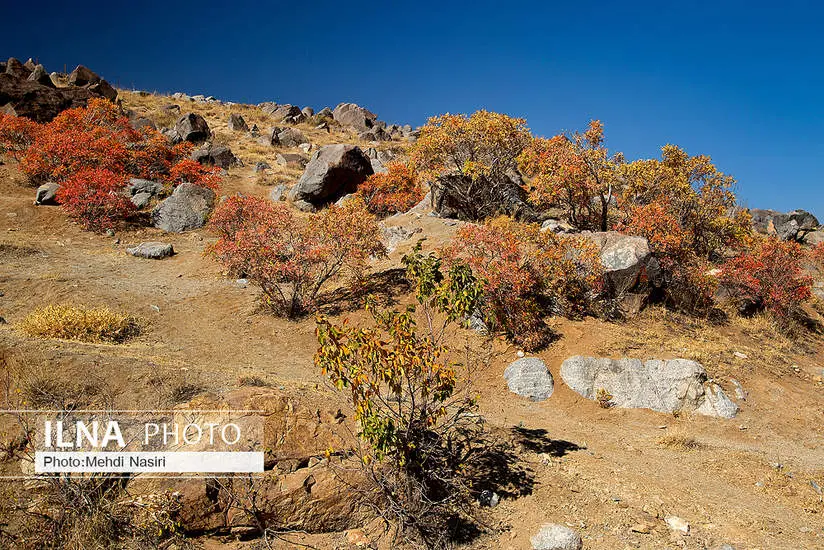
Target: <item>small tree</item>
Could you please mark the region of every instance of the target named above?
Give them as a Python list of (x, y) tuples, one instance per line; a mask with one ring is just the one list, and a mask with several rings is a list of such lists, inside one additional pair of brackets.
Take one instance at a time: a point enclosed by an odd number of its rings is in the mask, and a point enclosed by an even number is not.
[(804, 258), (804, 251), (798, 243), (781, 241), (775, 238), (769, 238), (756, 243), (752, 249), (726, 262), (722, 268), (721, 280), (737, 299), (767, 310), (773, 317), (782, 329), (789, 328), (802, 303), (811, 297), (812, 278), (804, 272), (801, 263)]
[(124, 177), (107, 169), (87, 168), (75, 173), (63, 182), (57, 193), (57, 199), (66, 212), (86, 229), (98, 232), (116, 228), (130, 215), (135, 211), (135, 206), (124, 192), (125, 182)]
[(512, 177), (517, 167), (517, 157), (530, 140), (531, 136), (524, 119), (514, 118), (501, 114), (480, 110), (469, 116), (447, 114), (431, 118), (423, 128), (411, 152), (411, 161), (421, 176), (432, 182), (433, 195), (440, 200), (448, 200), (449, 208), (454, 209), (460, 217), (477, 220), (505, 213), (515, 194), (522, 190)]
[(358, 193), (364, 200), (367, 210), (379, 217), (384, 217), (401, 212), (405, 212), (421, 201), (423, 197), (423, 193), (414, 170), (411, 166), (401, 163), (390, 163), (387, 167), (388, 171), (384, 173), (375, 173), (358, 187)]
[[(375, 324), (369, 328), (335, 325), (325, 318), (317, 319), (318, 350), (314, 362), (339, 390), (349, 390), (359, 430), (358, 435), (367, 445), (360, 458), (375, 490), (364, 495), (368, 502), (386, 520), (397, 526), (396, 534), (427, 548), (449, 548), (455, 518), (472, 517), (472, 497), (466, 470), (482, 448), (476, 441), (482, 422), (473, 399), (458, 389), (457, 365), (446, 360), (448, 351), (441, 342), (447, 328), (473, 311), (480, 297), (480, 286), (467, 266), (455, 265), (445, 277), (438, 257), (420, 253), (420, 245), (404, 259), (408, 276), (414, 285), (418, 308), (411, 306), (404, 312), (380, 311), (369, 305)], [(416, 321), (418, 312), (423, 318), (422, 329)]]
[(584, 133), (575, 132), (569, 135), (559, 135), (550, 139), (536, 138), (525, 149), (519, 159), (520, 168), (527, 176), (532, 177), (530, 199), (536, 206), (545, 207), (560, 204), (566, 208), (571, 223), (581, 228), (607, 231), (609, 224), (609, 216), (619, 184), (616, 171), (623, 160), (621, 153), (610, 157), (604, 143), (603, 124), (594, 119)]
[(235, 273), (242, 274), (261, 285), (266, 303), (276, 312), (295, 317), (312, 309), (324, 284), (344, 272), (356, 278), (360, 276), (370, 257), (385, 254), (375, 218), (365, 210), (361, 201), (350, 201), (342, 206), (332, 206), (307, 221), (297, 216), (287, 205), (258, 198), (236, 196), (226, 200), (215, 209), (209, 224), (219, 237), (209, 250), (224, 267)]
[(482, 308), (485, 319), (495, 327), (502, 329), (512, 340), (530, 350), (539, 348), (548, 343), (549, 331), (542, 318), (547, 315), (578, 316), (586, 312), (600, 291), (602, 284), (602, 270), (597, 249), (591, 242), (580, 238), (561, 238), (548, 231), (543, 233), (533, 224), (519, 224), (507, 218), (500, 218), (483, 225), (468, 224), (460, 229), (453, 243), (444, 249), (443, 253), (448, 263), (465, 262), (482, 283), (484, 292)]

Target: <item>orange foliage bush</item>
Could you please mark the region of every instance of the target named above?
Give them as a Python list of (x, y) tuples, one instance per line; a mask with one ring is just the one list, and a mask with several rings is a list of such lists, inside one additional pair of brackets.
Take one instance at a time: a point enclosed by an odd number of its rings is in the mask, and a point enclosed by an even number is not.
[(359, 186), (358, 193), (364, 200), (367, 210), (376, 215), (382, 217), (401, 212), (405, 212), (421, 201), (423, 197), (423, 192), (418, 182), (414, 168), (406, 164), (400, 163), (391, 163), (387, 166), (388, 172), (374, 174)]
[(231, 197), (217, 207), (210, 220), (210, 228), (218, 234), (218, 241), (208, 249), (223, 266), (232, 272), (242, 274), (260, 285), (264, 293), (266, 303), (275, 311), (291, 318), (306, 313), (316, 305), (319, 293), (326, 282), (344, 272), (358, 279), (370, 257), (385, 254), (376, 220), (364, 207), (362, 201), (355, 200), (338, 207), (334, 205), (307, 220), (296, 215), (287, 205), (253, 197)]
[(39, 124), (27, 118), (14, 116), (3, 113), (0, 113), (0, 153), (11, 153), (15, 158), (19, 158), (19, 154), (29, 148), (36, 138), (40, 130)]
[(722, 268), (722, 281), (735, 298), (767, 310), (782, 327), (788, 327), (802, 303), (811, 297), (812, 278), (803, 271), (801, 263), (804, 258), (804, 251), (798, 243), (782, 241), (775, 238), (768, 238), (756, 243), (751, 250), (727, 261)]
[(442, 251), (446, 263), (465, 262), (482, 282), (484, 290), (483, 312), (486, 321), (502, 329), (514, 341), (528, 350), (537, 349), (548, 343), (549, 332), (543, 320), (544, 315), (579, 316), (587, 311), (602, 288), (602, 269), (597, 248), (590, 242), (581, 238), (561, 238), (550, 232), (541, 232), (536, 225), (521, 224), (506, 218), (498, 218), (484, 225), (469, 224), (460, 229), (454, 241)]
[(125, 183), (123, 176), (110, 170), (101, 168), (85, 168), (74, 173), (62, 183), (57, 193), (57, 199), (69, 216), (81, 224), (84, 228), (94, 231), (100, 231), (116, 228), (118, 224), (136, 209), (128, 196), (122, 193)]
[(220, 168), (213, 166), (205, 166), (194, 160), (190, 159), (183, 159), (170, 168), (167, 180), (175, 187), (181, 183), (187, 182), (214, 190), (218, 191), (220, 187)]

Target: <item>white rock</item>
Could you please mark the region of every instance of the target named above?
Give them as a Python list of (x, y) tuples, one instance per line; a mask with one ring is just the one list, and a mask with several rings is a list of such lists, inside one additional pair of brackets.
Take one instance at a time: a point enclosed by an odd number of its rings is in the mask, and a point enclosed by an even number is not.
[(688, 535), (690, 531), (690, 526), (688, 522), (681, 518), (676, 516), (669, 516), (665, 518), (665, 522), (671, 530), (681, 533), (683, 535)]
[(544, 524), (537, 534), (530, 539), (533, 550), (582, 550), (583, 544), (581, 537), (575, 530), (560, 524)]

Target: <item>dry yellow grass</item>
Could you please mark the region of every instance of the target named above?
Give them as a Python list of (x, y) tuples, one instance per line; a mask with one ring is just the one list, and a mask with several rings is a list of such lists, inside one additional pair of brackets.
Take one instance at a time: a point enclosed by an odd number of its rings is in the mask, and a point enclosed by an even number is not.
[(703, 446), (696, 439), (688, 435), (681, 433), (670, 433), (656, 440), (658, 445), (672, 450), (683, 451), (690, 451), (699, 449)]
[(86, 308), (81, 306), (67, 305), (49, 305), (33, 310), (20, 324), (20, 329), (30, 336), (45, 338), (54, 338), (94, 343), (119, 343), (139, 334), (140, 328), (136, 319), (124, 313), (114, 312), (106, 308)]

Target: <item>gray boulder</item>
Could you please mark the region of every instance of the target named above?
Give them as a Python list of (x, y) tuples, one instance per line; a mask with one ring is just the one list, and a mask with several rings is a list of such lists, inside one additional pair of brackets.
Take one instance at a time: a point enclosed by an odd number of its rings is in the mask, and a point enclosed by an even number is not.
[(37, 64), (34, 68), (29, 76), (27, 80), (35, 82), (48, 87), (54, 88), (55, 86), (50, 76), (46, 71), (42, 64)]
[(132, 196), (136, 195), (140, 193), (147, 193), (153, 196), (162, 193), (164, 189), (163, 184), (149, 180), (137, 178), (130, 178), (127, 188)]
[(334, 201), (346, 194), (355, 192), (359, 184), (374, 173), (370, 163), (359, 147), (353, 145), (337, 144), (320, 147), (311, 158), (303, 174), (297, 184), (290, 190), (289, 197), (291, 201), (306, 201), (316, 205)]
[(180, 140), (198, 143), (205, 141), (211, 137), (211, 132), (207, 123), (203, 117), (194, 113), (189, 113), (180, 117), (176, 122), (174, 129)]
[(309, 213), (313, 213), (317, 212), (318, 208), (310, 202), (303, 200), (297, 200), (292, 203), (299, 210)]
[(378, 158), (373, 158), (369, 160), (374, 173), (387, 173), (388, 169), (384, 165)]
[(279, 105), (271, 109), (269, 114), (278, 121), (282, 121), (286, 118), (290, 117), (294, 117), (302, 114), (300, 108), (296, 106), (288, 104)]
[(284, 200), (286, 197), (287, 189), (284, 184), (279, 184), (272, 188), (269, 195), (270, 200), (277, 202)]
[(6, 62), (5, 74), (8, 74), (20, 79), (26, 79), (30, 76), (31, 70), (29, 69), (21, 62), (18, 59), (11, 57)]
[(333, 118), (333, 111), (329, 107), (325, 107), (315, 115), (319, 118)]
[(56, 198), (57, 192), (60, 188), (60, 184), (50, 182), (37, 187), (34, 205), (54, 205), (58, 204)]
[(391, 141), (393, 137), (382, 128), (378, 126), (374, 126), (368, 130), (359, 133), (358, 137), (366, 141)]
[(171, 196), (156, 206), (152, 212), (151, 217), (153, 226), (168, 232), (180, 233), (185, 231), (199, 228), (203, 226), (214, 204), (215, 194), (212, 190), (189, 183), (179, 184)]
[(249, 130), (248, 126), (242, 116), (238, 114), (233, 113), (229, 115), (228, 123), (228, 127), (230, 131), (241, 132), (248, 132)]
[(264, 145), (276, 146), (280, 144), (278, 135), (284, 130), (279, 127), (272, 127), (267, 130), (267, 132), (259, 137), (259, 142)]
[(657, 261), (652, 255), (647, 241), (644, 237), (626, 235), (613, 231), (608, 232), (584, 232), (580, 235), (590, 240), (599, 248), (601, 262), (605, 270), (605, 281), (610, 293), (617, 296), (639, 287), (643, 280), (648, 280), (653, 286), (663, 284), (663, 277)]
[(772, 210), (750, 209), (754, 229), (761, 233), (777, 236), (780, 240), (802, 240), (804, 235), (817, 229), (820, 224), (815, 216), (803, 210), (795, 210), (787, 213), (783, 213)]
[[(387, 252), (391, 252), (395, 250), (400, 243), (409, 240), (416, 234), (422, 231), (421, 227), (412, 229), (401, 226), (386, 226), (381, 223), (382, 240)], [(355, 195), (346, 195), (338, 201), (339, 204), (348, 197), (351, 197)]]
[(253, 169), (253, 172), (256, 173), (262, 172), (266, 170), (271, 168), (271, 166), (267, 163), (262, 161), (258, 161), (260, 162), (257, 162)]
[(301, 144), (310, 142), (298, 128), (288, 128), (278, 133), (277, 138), (279, 144), (286, 147), (296, 147)]
[(548, 399), (554, 391), (554, 380), (545, 363), (537, 357), (525, 357), (512, 362), (504, 372), (504, 377), (511, 392), (535, 401), (542, 401)]
[(301, 112), (306, 119), (310, 118), (314, 115), (314, 111), (311, 107), (307, 106), (301, 110)]
[(353, 103), (341, 103), (336, 107), (332, 113), (333, 119), (338, 122), (341, 126), (354, 128), (359, 133), (369, 131), (375, 124), (377, 115)]
[(69, 85), (81, 87), (96, 83), (101, 80), (100, 76), (95, 73), (90, 69), (82, 65), (78, 65), (69, 75), (68, 80)]
[(816, 230), (818, 231), (813, 231), (806, 234), (803, 239), (804, 244), (812, 246), (824, 243), (824, 230)]
[(692, 411), (707, 415), (730, 418), (737, 413), (737, 406), (729, 401), (719, 386), (707, 382), (707, 374), (702, 365), (694, 361), (682, 359), (662, 360), (616, 359), (573, 356), (563, 362), (560, 373), (563, 380), (569, 387), (587, 399), (596, 400), (601, 389), (612, 395), (612, 404), (625, 408), (645, 408), (660, 412)]
[(213, 145), (209, 144), (202, 147), (192, 152), (191, 159), (196, 161), (203, 165), (216, 166), (224, 169), (241, 164), (229, 147), (220, 145)]
[(580, 550), (584, 547), (581, 537), (575, 530), (560, 524), (544, 524), (537, 534), (530, 539), (533, 550)]
[(137, 130), (144, 128), (150, 128), (156, 130), (157, 128), (154, 122), (150, 119), (146, 117), (136, 117), (129, 122), (132, 127)]
[(144, 242), (134, 247), (125, 249), (127, 253), (133, 256), (149, 259), (162, 259), (174, 254), (173, 246), (169, 244), (157, 242)]
[(130, 200), (135, 206), (139, 210), (145, 208), (151, 202), (152, 194), (145, 192), (141, 192), (132, 196)]

